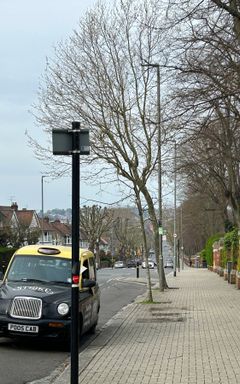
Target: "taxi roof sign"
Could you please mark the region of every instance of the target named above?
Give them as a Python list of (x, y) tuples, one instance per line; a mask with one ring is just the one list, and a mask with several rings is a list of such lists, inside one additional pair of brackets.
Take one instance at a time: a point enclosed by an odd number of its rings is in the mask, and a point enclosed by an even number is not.
[(38, 253), (44, 254), (47, 255), (56, 255), (61, 253), (59, 249), (55, 248), (45, 247), (41, 247), (38, 249)]

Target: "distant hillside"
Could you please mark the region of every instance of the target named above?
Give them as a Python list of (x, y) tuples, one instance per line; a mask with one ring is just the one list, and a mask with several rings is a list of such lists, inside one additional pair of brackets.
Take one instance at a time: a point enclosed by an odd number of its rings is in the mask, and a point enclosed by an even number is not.
[[(44, 216), (48, 216), (51, 221), (59, 219), (60, 220), (63, 222), (69, 221), (70, 223), (71, 221), (72, 215), (72, 211), (70, 208), (66, 209), (62, 209), (54, 208), (56, 209), (49, 210), (46, 212), (44, 212)], [(41, 212), (39, 215), (41, 216)]]

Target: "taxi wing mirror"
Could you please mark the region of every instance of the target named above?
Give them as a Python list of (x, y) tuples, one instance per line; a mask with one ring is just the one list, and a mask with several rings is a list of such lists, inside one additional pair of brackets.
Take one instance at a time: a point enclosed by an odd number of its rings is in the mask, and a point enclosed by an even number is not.
[(82, 283), (82, 287), (85, 288), (91, 288), (95, 286), (96, 286), (96, 282), (95, 280), (87, 279), (83, 279)]

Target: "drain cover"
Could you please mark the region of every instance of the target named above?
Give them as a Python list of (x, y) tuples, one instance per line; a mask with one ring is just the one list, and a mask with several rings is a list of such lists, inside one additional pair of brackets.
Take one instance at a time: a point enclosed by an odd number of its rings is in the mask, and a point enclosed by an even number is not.
[(142, 319), (140, 318), (136, 320), (136, 323), (154, 323), (171, 322), (183, 322), (184, 320), (184, 318), (182, 317), (174, 317), (176, 318), (170, 317), (162, 317), (160, 318), (150, 318), (146, 319), (142, 318)]

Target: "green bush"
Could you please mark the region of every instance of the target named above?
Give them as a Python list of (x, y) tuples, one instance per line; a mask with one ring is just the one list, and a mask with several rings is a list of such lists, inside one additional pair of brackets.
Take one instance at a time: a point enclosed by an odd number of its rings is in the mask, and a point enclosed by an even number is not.
[(238, 236), (238, 231), (237, 229), (233, 229), (232, 231), (225, 234), (224, 239), (224, 249), (226, 253), (226, 263), (229, 259), (230, 260), (233, 262), (233, 267), (235, 268), (238, 262), (238, 245), (239, 241)]
[(223, 234), (216, 234), (212, 236), (211, 236), (206, 242), (204, 250), (202, 252), (204, 251), (205, 252), (204, 254), (207, 261), (207, 265), (212, 266), (213, 264), (213, 246), (214, 242), (218, 241), (219, 239), (223, 237)]
[(15, 248), (1, 247), (0, 248), (0, 268), (4, 273), (6, 269), (11, 258), (13, 254), (16, 250)]
[(226, 250), (227, 249), (222, 248), (220, 251), (220, 266), (224, 269), (226, 268), (226, 264), (228, 259), (228, 254)]
[(237, 271), (240, 272), (240, 257), (238, 257), (237, 266)]
[(112, 259), (107, 258), (105, 257), (106, 258), (101, 258), (101, 267), (103, 268), (108, 267), (112, 267), (113, 262)]
[(201, 259), (206, 260), (206, 251), (204, 248), (200, 253), (200, 255)]
[(239, 250), (239, 243), (238, 230), (234, 228), (231, 232), (227, 232), (225, 235), (221, 234), (216, 234), (210, 237), (207, 241), (204, 249), (202, 251), (200, 255), (205, 256), (208, 265), (213, 266), (213, 244), (221, 238), (223, 238), (223, 247), (220, 251), (220, 265), (222, 268), (226, 268), (227, 261), (232, 261), (234, 269), (238, 264), (238, 269), (240, 272), (240, 261), (238, 256)]

